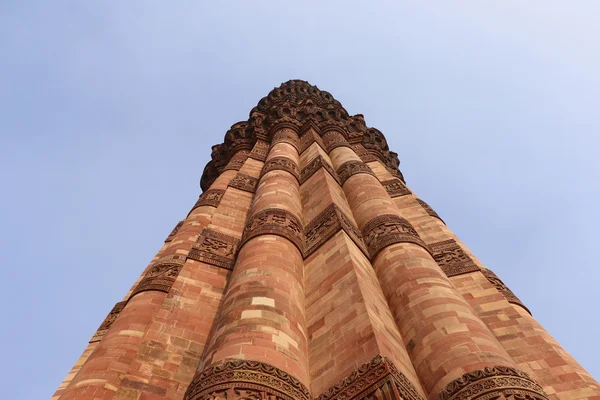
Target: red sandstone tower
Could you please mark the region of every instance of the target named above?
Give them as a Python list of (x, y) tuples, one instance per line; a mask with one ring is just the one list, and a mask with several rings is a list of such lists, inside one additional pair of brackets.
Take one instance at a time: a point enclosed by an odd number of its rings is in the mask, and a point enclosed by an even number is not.
[(213, 147), (211, 159), (200, 181), (203, 193), (185, 218), (177, 224), (158, 253), (122, 301), (116, 304), (52, 399), (287, 400), (379, 399), (484, 400), (600, 399), (600, 385), (537, 323), (523, 303), (459, 241), (433, 209), (408, 189), (398, 168), (398, 156), (389, 150), (382, 132), (366, 126), (362, 115), (351, 116), (333, 96), (303, 81), (290, 81), (270, 92), (251, 112), (248, 121), (236, 123), (226, 134), (224, 143)]

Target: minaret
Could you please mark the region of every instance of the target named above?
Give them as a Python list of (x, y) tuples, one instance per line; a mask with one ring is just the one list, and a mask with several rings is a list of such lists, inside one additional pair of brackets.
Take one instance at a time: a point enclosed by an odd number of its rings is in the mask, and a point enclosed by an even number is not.
[(247, 121), (237, 123), (226, 133), (224, 143), (213, 147), (212, 158), (201, 177), (202, 194), (182, 221), (178, 222), (160, 250), (125, 297), (110, 312), (52, 399), (203, 400), (232, 399), (283, 400), (401, 399), (406, 400), (503, 400), (586, 399), (600, 400), (600, 385), (537, 323), (526, 306), (462, 244), (435, 211), (408, 188), (400, 171), (397, 153), (391, 152), (381, 131), (367, 127), (362, 115), (351, 116), (333, 96), (304, 81), (292, 80), (273, 90), (253, 108)]

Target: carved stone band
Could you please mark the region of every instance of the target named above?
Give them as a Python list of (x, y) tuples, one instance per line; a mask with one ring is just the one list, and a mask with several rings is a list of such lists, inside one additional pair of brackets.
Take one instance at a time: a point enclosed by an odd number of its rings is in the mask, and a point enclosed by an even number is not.
[(393, 179), (381, 182), (392, 199), (393, 198), (402, 196), (407, 195), (411, 193), (409, 189), (404, 185), (400, 179)]
[(188, 254), (188, 258), (222, 268), (232, 270), (235, 262), (236, 253), (240, 240), (235, 238), (213, 230), (205, 228), (201, 233), (197, 241)]
[(372, 154), (361, 144), (354, 144), (356, 145), (352, 145), (352, 148), (361, 159), (365, 163), (377, 161), (379, 160), (376, 156)]
[(299, 141), (297, 133), (293, 130), (289, 128), (285, 128), (277, 131), (275, 133), (272, 140), (272, 146), (273, 146), (279, 143), (287, 143), (291, 145), (299, 152)]
[(268, 364), (255, 361), (243, 360), (235, 360), (207, 368), (197, 374), (192, 381), (184, 396), (184, 400), (201, 400), (224, 399), (230, 400), (244, 399), (293, 400), (311, 400), (311, 395), (308, 389), (297, 379), (279, 369)]
[(471, 372), (466, 374), (452, 382), (438, 395), (436, 400), (494, 400), (498, 399), (517, 400), (547, 400), (548, 398), (541, 387), (531, 378), (526, 374), (513, 368), (502, 366), (494, 366)]
[(205, 206), (218, 207), (225, 193), (225, 190), (213, 189), (214, 190), (209, 190), (203, 193), (195, 204), (190, 212), (197, 208), (201, 206)]
[(427, 247), (411, 224), (405, 219), (393, 214), (387, 214), (376, 217), (367, 223), (362, 230), (362, 235), (370, 255), (373, 260), (381, 250), (393, 244), (400, 243), (412, 243), (420, 246), (429, 251)]
[(298, 218), (288, 211), (281, 209), (266, 209), (257, 213), (251, 217), (244, 230), (242, 241), (240, 248), (251, 239), (258, 236), (270, 234), (280, 236), (285, 238), (292, 242), (300, 251), (303, 255), (304, 237), (302, 223)]
[(144, 277), (136, 287), (131, 295), (130, 299), (137, 294), (146, 291), (160, 291), (168, 293), (179, 273), (185, 261), (186, 257), (181, 255), (171, 255), (162, 257), (153, 264), (152, 265)]
[(308, 180), (311, 176), (321, 168), (325, 168), (334, 179), (340, 184), (340, 180), (332, 166), (320, 155), (313, 160), (301, 171), (300, 176), (300, 184), (302, 184)]
[(329, 153), (334, 149), (338, 147), (345, 147), (352, 148), (344, 136), (339, 132), (335, 131), (331, 131), (323, 134), (323, 141), (325, 148), (325, 150)]
[(417, 202), (422, 206), (429, 215), (439, 219), (441, 221), (445, 224), (445, 223), (441, 218), (427, 203), (422, 200), (417, 198)]
[(223, 168), (223, 171), (228, 170), (240, 170), (249, 156), (250, 151), (246, 150), (241, 150), (236, 153), (231, 159), (227, 165)]
[(531, 315), (530, 311), (524, 304), (498, 277), (495, 273), (488, 269), (482, 269), (481, 271), (490, 283), (495, 286), (498, 291), (503, 294), (507, 301), (510, 303), (518, 305), (527, 311)]
[(396, 369), (392, 362), (382, 356), (378, 355), (371, 361), (361, 366), (354, 372), (339, 383), (319, 396), (316, 400), (346, 400), (350, 399), (355, 400), (363, 399), (376, 400), (424, 400), (411, 382), (401, 373)]
[(256, 189), (258, 183), (258, 179), (248, 175), (241, 173), (239, 173), (230, 181), (229, 186), (247, 192), (254, 193)]
[(305, 230), (305, 247), (304, 258), (308, 257), (322, 245), (338, 232), (343, 229), (356, 245), (368, 256), (367, 250), (362, 239), (359, 231), (354, 225), (335, 204), (331, 204), (308, 224)]
[(295, 161), (287, 157), (279, 156), (278, 157), (274, 157), (266, 161), (262, 170), (263, 175), (270, 171), (277, 170), (282, 170), (287, 172), (293, 175), (296, 179), (296, 180), (300, 181), (300, 174), (299, 167)]
[(256, 160), (264, 162), (266, 159), (270, 145), (268, 142), (262, 141), (257, 141), (257, 142), (254, 147), (250, 153), (248, 157)]
[(322, 139), (320, 135), (316, 133), (313, 129), (310, 129), (304, 133), (300, 139), (300, 144), (299, 153), (301, 154), (305, 151), (314, 143), (318, 143), (321, 148), (325, 151), (325, 146)]
[(123, 301), (116, 304), (105, 319), (92, 338), (89, 343), (92, 343), (100, 341), (104, 335), (116, 319), (127, 303), (127, 301)]
[(165, 243), (170, 242), (172, 241), (181, 227), (183, 225), (184, 221), (180, 221), (175, 227), (169, 235), (165, 240)]
[(464, 251), (460, 245), (453, 239), (452, 239), (431, 244), (430, 247), (432, 253), (435, 260), (446, 275), (450, 277), (481, 270)]
[(339, 178), (342, 185), (352, 176), (358, 174), (367, 174), (371, 175), (375, 178), (375, 175), (368, 165), (361, 161), (348, 161), (344, 163), (337, 169), (337, 173)]

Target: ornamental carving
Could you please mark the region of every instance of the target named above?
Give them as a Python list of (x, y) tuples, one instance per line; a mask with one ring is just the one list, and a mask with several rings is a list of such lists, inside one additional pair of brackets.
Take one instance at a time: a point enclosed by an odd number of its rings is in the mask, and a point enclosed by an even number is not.
[(299, 153), (301, 154), (309, 148), (312, 144), (316, 142), (323, 149), (325, 149), (325, 146), (321, 137), (314, 129), (309, 129), (300, 137), (300, 144)]
[(499, 278), (495, 273), (488, 269), (481, 269), (483, 274), (491, 284), (495, 286), (498, 291), (503, 294), (506, 299), (509, 303), (515, 304), (520, 306), (523, 308), (531, 315), (530, 311), (524, 304)]
[(192, 259), (201, 262), (213, 265), (225, 269), (232, 270), (235, 262), (235, 256), (240, 240), (235, 238), (213, 230), (206, 228), (200, 234), (196, 244), (193, 246), (188, 255), (188, 259)]
[(258, 183), (258, 179), (246, 174), (239, 173), (229, 182), (229, 187), (235, 188), (247, 192), (254, 193), (256, 189)]
[(308, 224), (305, 230), (305, 251), (304, 258), (308, 257), (322, 245), (338, 232), (343, 229), (354, 243), (368, 256), (368, 253), (361, 236), (360, 232), (350, 220), (335, 204), (331, 204)]
[(287, 143), (291, 145), (299, 152), (299, 141), (297, 133), (294, 130), (287, 128), (284, 129), (281, 129), (276, 132), (273, 137), (272, 141), (272, 145), (279, 143)]
[(377, 355), (372, 361), (361, 366), (349, 376), (319, 396), (316, 400), (360, 400), (364, 399), (375, 400), (424, 400), (424, 398), (410, 381), (400, 372), (395, 367), (391, 361), (381, 355)]
[(350, 146), (344, 135), (339, 132), (335, 131), (329, 131), (323, 135), (323, 141), (325, 148), (325, 150), (329, 153), (334, 149), (338, 147), (350, 147)]
[(361, 159), (362, 161), (366, 163), (373, 162), (378, 160), (377, 156), (376, 156), (372, 154), (361, 144), (355, 144), (351, 146), (353, 147), (352, 148), (355, 152)]
[(450, 277), (481, 270), (464, 251), (460, 245), (453, 239), (452, 239), (431, 244), (430, 247), (433, 257), (446, 275)]
[(321, 168), (325, 168), (326, 171), (340, 184), (340, 180), (332, 166), (320, 155), (314, 159), (301, 171), (300, 176), (300, 184), (303, 184), (305, 182)]
[(197, 208), (201, 206), (205, 206), (218, 207), (225, 193), (225, 190), (213, 189), (214, 190), (209, 190), (203, 193), (199, 198), (190, 212)]
[(400, 179), (393, 179), (381, 182), (390, 196), (393, 198), (411, 194), (410, 190), (404, 185)]
[(265, 363), (247, 360), (235, 360), (207, 368), (197, 374), (192, 381), (184, 396), (184, 400), (311, 400), (311, 395), (308, 389), (297, 379), (277, 368)]
[[(350, 116), (343, 106), (328, 93), (304, 81), (294, 80), (282, 84), (279, 88), (274, 89), (253, 108), (247, 121), (238, 122), (226, 133), (224, 143), (213, 147), (212, 159), (205, 168), (201, 181), (202, 190), (207, 190), (215, 179), (229, 164), (235, 153), (241, 150), (251, 150), (257, 141), (271, 142), (286, 141), (296, 147), (300, 153), (316, 140), (322, 147), (326, 147), (320, 137), (320, 132), (338, 131), (345, 140), (330, 142), (330, 149), (340, 145), (360, 145), (368, 152), (360, 155), (365, 160), (380, 160), (392, 174), (404, 180), (398, 169), (399, 161), (396, 153), (390, 151), (382, 134), (376, 129), (367, 127), (362, 115)], [(283, 130), (294, 133), (303, 132), (306, 137), (303, 142), (290, 133), (285, 139), (281, 136), (273, 138), (273, 134)], [(314, 132), (314, 138), (305, 135), (309, 130)], [(259, 155), (248, 155), (254, 158), (261, 160)], [(229, 166), (235, 168), (234, 164)]]
[(437, 218), (445, 224), (445, 223), (439, 216), (427, 203), (422, 200), (417, 198), (416, 200), (429, 215), (433, 217)]
[(337, 169), (337, 174), (339, 178), (342, 185), (352, 176), (358, 174), (367, 174), (371, 175), (375, 178), (375, 175), (368, 165), (361, 161), (352, 160), (344, 163)]
[(362, 230), (362, 235), (371, 257), (373, 260), (381, 250), (393, 244), (400, 243), (412, 243), (421, 246), (429, 251), (427, 247), (411, 224), (405, 219), (393, 214), (386, 214), (374, 218), (365, 225)]
[(249, 156), (250, 151), (246, 150), (241, 150), (236, 153), (231, 159), (227, 165), (223, 168), (223, 171), (228, 170), (240, 170)]
[(304, 236), (302, 224), (298, 218), (288, 211), (281, 209), (266, 209), (257, 213), (250, 218), (244, 230), (241, 247), (248, 241), (253, 238), (262, 235), (271, 234), (283, 237), (294, 243), (301, 253), (303, 253)]
[(170, 242), (172, 241), (178, 232), (182, 225), (183, 225), (184, 221), (180, 221), (175, 227), (169, 235), (165, 240), (165, 243)]
[(143, 291), (160, 291), (168, 293), (179, 273), (185, 261), (186, 256), (178, 255), (171, 255), (162, 257), (150, 266), (144, 277), (135, 288), (130, 298)]
[(541, 387), (531, 378), (525, 373), (513, 368), (502, 366), (494, 366), (471, 372), (466, 374), (452, 382), (437, 396), (436, 400), (547, 400), (548, 398)]
[(249, 153), (248, 157), (256, 160), (264, 162), (265, 161), (270, 147), (269, 143), (264, 141), (260, 140), (255, 145), (251, 152)]
[(296, 180), (300, 181), (300, 173), (299, 168), (296, 162), (288, 157), (278, 156), (270, 159), (265, 163), (261, 174), (263, 175), (270, 171), (277, 170), (282, 170), (287, 172), (293, 175), (296, 179)]
[(124, 301), (116, 304), (102, 323), (90, 341), (92, 343), (100, 341), (104, 335), (117, 318), (120, 313), (124, 308), (128, 301)]

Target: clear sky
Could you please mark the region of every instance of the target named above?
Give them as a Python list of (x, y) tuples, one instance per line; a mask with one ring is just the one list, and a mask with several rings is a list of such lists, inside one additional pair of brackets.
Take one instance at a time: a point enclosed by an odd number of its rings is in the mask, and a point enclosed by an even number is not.
[(177, 222), (185, 216), (200, 194), (199, 180), (211, 149), (233, 123), (246, 119), (251, 108), (274, 87), (291, 78), (306, 80), (333, 94), (351, 114), (364, 113), (368, 125), (380, 129), (399, 156), (408, 185), (434, 208), (467, 245), (525, 302), (539, 321), (596, 377), (600, 379), (599, 267), (600, 181), (600, 3), (595, 0), (409, 1), (120, 1), (0, 0), (0, 176), (3, 190), (0, 199), (0, 262), (4, 284), (1, 297), (4, 308), (0, 338), (3, 397), (9, 399), (49, 399), (111, 307), (122, 298)]

